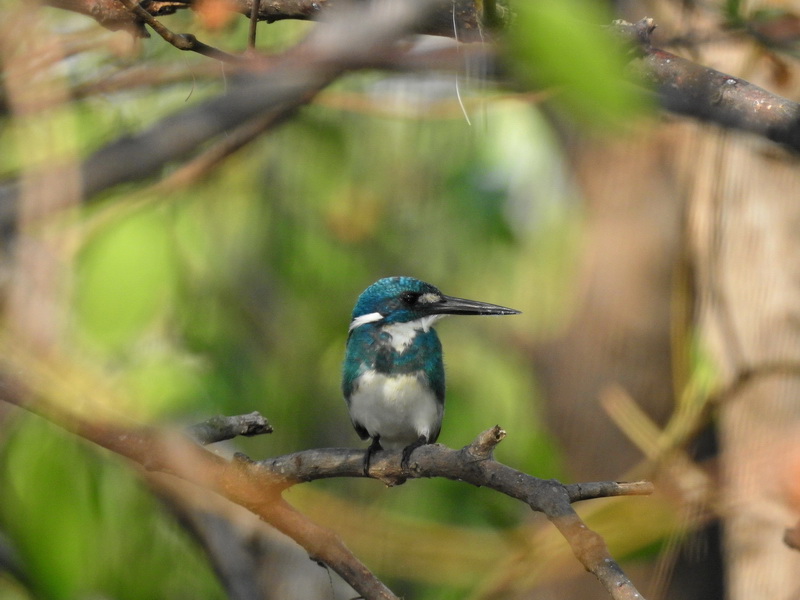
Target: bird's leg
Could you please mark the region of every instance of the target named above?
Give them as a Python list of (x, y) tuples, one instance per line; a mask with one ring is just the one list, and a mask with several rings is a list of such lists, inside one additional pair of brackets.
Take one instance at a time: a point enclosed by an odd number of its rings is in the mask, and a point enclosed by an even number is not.
[(426, 436), (422, 435), (414, 442), (404, 448), (402, 454), (401, 465), (401, 469), (405, 471), (409, 470), (409, 463), (411, 455), (413, 451), (422, 446), (428, 444)]
[(375, 435), (377, 436), (373, 437), (370, 446), (366, 449), (363, 464), (363, 472), (364, 476), (369, 477), (369, 470), (371, 457), (373, 453), (377, 451), (382, 449), (380, 442), (380, 435)]

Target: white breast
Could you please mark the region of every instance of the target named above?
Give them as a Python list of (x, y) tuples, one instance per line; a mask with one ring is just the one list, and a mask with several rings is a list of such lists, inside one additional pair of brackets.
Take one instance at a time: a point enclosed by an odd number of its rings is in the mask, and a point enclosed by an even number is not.
[(419, 331), (427, 332), (434, 323), (445, 315), (430, 315), (413, 321), (389, 324), (382, 327), (382, 331), (389, 333), (391, 336), (391, 344), (394, 350), (398, 352), (403, 352), (413, 341)]
[(350, 395), (349, 409), (352, 421), (361, 423), (372, 437), (379, 435), (381, 444), (384, 449), (398, 449), (403, 448), (417, 440), (422, 435), (428, 439), (440, 429), (443, 413), (443, 407), (436, 399), (433, 393), (414, 375), (403, 375), (390, 377), (376, 372), (367, 372), (359, 377), (354, 392)]

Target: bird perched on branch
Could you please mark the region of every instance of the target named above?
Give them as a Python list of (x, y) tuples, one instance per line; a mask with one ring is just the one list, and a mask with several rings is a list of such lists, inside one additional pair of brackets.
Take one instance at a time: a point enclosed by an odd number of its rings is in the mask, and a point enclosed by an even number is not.
[(519, 314), (517, 310), (487, 303), (447, 296), (434, 286), (411, 277), (391, 277), (379, 280), (367, 288), (359, 297), (352, 314), (344, 364), (342, 388), (353, 426), (361, 439), (372, 438), (364, 459), (364, 474), (368, 475), (370, 459), (374, 451), (403, 449), (401, 466), (406, 470), (412, 452), (421, 445), (434, 443), (439, 435), (444, 410), (445, 378), (441, 343), (432, 325), (446, 315), (502, 315)]

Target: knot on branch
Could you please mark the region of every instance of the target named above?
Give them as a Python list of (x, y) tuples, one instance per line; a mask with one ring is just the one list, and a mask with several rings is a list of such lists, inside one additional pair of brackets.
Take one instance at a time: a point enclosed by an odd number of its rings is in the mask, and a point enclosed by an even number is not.
[(173, 45), (177, 48), (181, 50), (187, 51), (191, 51), (197, 48), (198, 41), (195, 35), (190, 33), (182, 33), (176, 35), (174, 39)]
[(462, 449), (463, 452), (476, 460), (489, 460), (493, 458), (493, 453), (494, 449), (507, 435), (506, 431), (496, 424), (495, 426), (479, 434), (474, 441)]
[(789, 547), (795, 550), (800, 550), (800, 520), (793, 528), (785, 530), (783, 541)]
[(268, 420), (255, 410), (254, 412), (245, 415), (227, 416), (218, 416), (212, 417), (187, 429), (188, 435), (201, 445), (205, 445), (234, 438), (238, 436), (248, 437), (265, 434), (272, 433), (273, 429)]
[(651, 36), (656, 27), (654, 19), (646, 16), (634, 24), (623, 20), (615, 20), (607, 28), (614, 37), (631, 51), (648, 49), (651, 45)]
[(231, 464), (236, 467), (244, 469), (250, 465), (256, 463), (252, 459), (245, 454), (241, 452), (235, 452), (232, 458)]

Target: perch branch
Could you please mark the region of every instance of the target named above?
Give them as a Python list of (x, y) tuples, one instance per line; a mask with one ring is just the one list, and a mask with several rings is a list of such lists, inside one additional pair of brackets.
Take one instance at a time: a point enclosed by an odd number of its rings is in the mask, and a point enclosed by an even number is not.
[(184, 436), (151, 427), (129, 424), (95, 422), (50, 404), (34, 400), (33, 395), (21, 382), (9, 376), (0, 378), (0, 400), (22, 407), (91, 442), (127, 458), (150, 471), (167, 473), (214, 492), (246, 508), (302, 546), (312, 558), (330, 567), (367, 600), (399, 600), (396, 596), (350, 552), (338, 536), (329, 530), (314, 523), (290, 506), (280, 495), (291, 483), (284, 475), (266, 470), (243, 458), (225, 459), (197, 445)]
[[(650, 482), (619, 483), (615, 482), (603, 482), (566, 485), (554, 480), (541, 480), (495, 461), (491, 456), (492, 449), (505, 437), (505, 431), (497, 426), (482, 433), (470, 444), (457, 451), (437, 444), (421, 447), (412, 454), (409, 473), (400, 468), (401, 453), (376, 452), (371, 461), (370, 475), (390, 485), (401, 483), (409, 477), (441, 477), (495, 490), (526, 503), (533, 510), (544, 513), (566, 539), (576, 557), (601, 583), (615, 600), (641, 600), (641, 595), (610, 554), (602, 537), (587, 527), (571, 506), (572, 502), (602, 497), (651, 494), (654, 488)], [(271, 472), (277, 472), (298, 482), (303, 482), (332, 477), (358, 477), (363, 475), (363, 452), (359, 450), (333, 449), (316, 449), (265, 460), (257, 463)]]
[[(296, 484), (322, 478), (363, 476), (363, 451), (347, 449), (316, 449), (256, 462), (240, 454), (229, 460), (208, 451), (180, 435), (134, 424), (100, 423), (34, 399), (34, 394), (19, 380), (5, 373), (0, 379), (0, 399), (28, 410), (83, 438), (132, 460), (148, 470), (171, 474), (217, 493), (249, 510), (302, 546), (312, 558), (329, 566), (366, 599), (396, 599), (391, 591), (350, 552), (336, 534), (313, 523), (287, 503), (281, 495), (284, 490)], [(571, 502), (596, 497), (650, 493), (653, 487), (645, 482), (626, 484), (606, 482), (566, 486), (554, 480), (541, 480), (497, 462), (492, 458), (492, 450), (505, 436), (505, 431), (496, 426), (479, 435), (472, 443), (459, 450), (437, 445), (422, 446), (412, 454), (410, 468), (405, 471), (400, 465), (401, 453), (377, 452), (373, 459), (370, 475), (392, 485), (413, 477), (442, 477), (496, 490), (526, 503), (534, 510), (543, 512), (568, 541), (575, 555), (587, 569), (595, 575), (615, 600), (642, 598), (609, 553), (602, 538), (585, 525), (571, 506)], [(232, 431), (228, 427), (238, 421), (261, 421), (252, 414), (241, 417), (219, 418), (205, 422), (197, 428), (204, 439), (220, 439)]]

